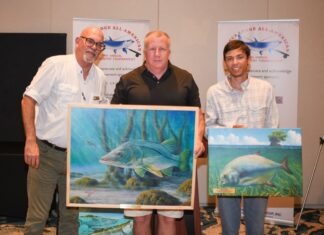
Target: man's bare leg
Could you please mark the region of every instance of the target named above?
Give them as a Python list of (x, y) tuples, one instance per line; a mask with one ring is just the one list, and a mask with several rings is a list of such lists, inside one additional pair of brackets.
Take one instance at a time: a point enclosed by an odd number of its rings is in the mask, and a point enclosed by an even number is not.
[(176, 235), (176, 219), (174, 218), (163, 216), (159, 214), (158, 215), (158, 230), (157, 235)]
[(133, 232), (134, 230), (134, 235), (150, 235), (152, 234), (151, 227), (151, 220), (152, 214), (149, 214), (149, 215), (134, 217), (134, 227)]

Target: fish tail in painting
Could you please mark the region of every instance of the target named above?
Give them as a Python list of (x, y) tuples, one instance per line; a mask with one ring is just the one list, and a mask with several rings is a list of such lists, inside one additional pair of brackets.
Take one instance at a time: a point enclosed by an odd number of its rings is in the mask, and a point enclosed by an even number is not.
[(283, 161), (282, 160), (281, 166), (287, 173), (292, 174), (292, 172), (289, 167), (288, 164), (288, 156), (286, 156)]
[[(171, 154), (173, 155), (175, 160), (176, 158), (178, 162), (177, 167), (180, 171), (184, 172), (189, 170), (190, 168), (189, 162), (190, 158), (191, 151), (187, 149), (185, 149), (178, 155)], [(178, 147), (177, 140), (173, 138), (171, 138), (162, 142), (161, 145), (163, 145), (170, 153), (174, 153)], [(164, 175), (168, 175), (168, 176), (172, 175), (173, 167), (172, 167), (162, 171)]]
[(186, 119), (183, 123), (181, 127), (178, 131), (178, 133), (175, 132), (172, 128), (168, 119), (167, 125), (173, 140), (174, 140), (175, 146), (172, 153), (177, 155), (181, 153), (183, 148), (187, 146), (183, 146), (182, 142), (184, 131), (186, 124)]
[(166, 148), (167, 148), (169, 152), (174, 154), (175, 153), (176, 153), (178, 148), (177, 144), (177, 140), (173, 138), (169, 138), (169, 139), (163, 141), (161, 144), (162, 145)]

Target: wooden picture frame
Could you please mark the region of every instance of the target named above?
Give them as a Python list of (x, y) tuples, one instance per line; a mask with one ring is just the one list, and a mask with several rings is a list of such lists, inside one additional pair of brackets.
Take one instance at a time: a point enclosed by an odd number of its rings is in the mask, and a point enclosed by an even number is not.
[(265, 196), (282, 197), (286, 196), (293, 197), (297, 197), (302, 196), (303, 191), (302, 178), (302, 155), (301, 132), (299, 128), (222, 128), (208, 128), (208, 195), (215, 195), (240, 196)]
[(148, 209), (193, 210), (196, 174), (196, 161), (194, 157), (194, 144), (196, 140), (199, 116), (199, 109), (195, 107), (169, 106), (125, 105), (79, 104), (73, 104), (69, 106), (68, 117), (68, 146), (67, 169), (67, 206), (76, 207), (109, 208)]

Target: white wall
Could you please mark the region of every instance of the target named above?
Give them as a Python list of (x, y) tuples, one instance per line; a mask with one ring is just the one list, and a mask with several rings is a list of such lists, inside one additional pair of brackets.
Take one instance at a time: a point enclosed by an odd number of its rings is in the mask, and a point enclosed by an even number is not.
[[(303, 159), (304, 191), (305, 193), (311, 175), (319, 147), (319, 137), (324, 135), (324, 94), (323, 89), (324, 79), (323, 75), (324, 59), (324, 32), (323, 28), (324, 18), (324, 1), (320, 0), (159, 0), (41, 0), (0, 0), (0, 32), (51, 32), (68, 34), (67, 51), (72, 52), (72, 18), (76, 17), (83, 18), (112, 19), (141, 19), (150, 20), (152, 29), (159, 28), (169, 33), (172, 39), (172, 62), (192, 72), (200, 89), (202, 102), (204, 105), (207, 88), (216, 81), (216, 70), (221, 68), (216, 67), (216, 51), (223, 48), (217, 48), (217, 22), (229, 20), (285, 19), (300, 19), (299, 95), (298, 102), (298, 127), (302, 127), (303, 137)], [(321, 156), (307, 202), (307, 206), (319, 206), (324, 207), (324, 185), (323, 181), (324, 175), (324, 156)], [(198, 168), (200, 197), (201, 203), (213, 202), (214, 198), (207, 198), (207, 192), (206, 167), (207, 159), (200, 159)], [(300, 204), (302, 199), (296, 198), (295, 203)]]

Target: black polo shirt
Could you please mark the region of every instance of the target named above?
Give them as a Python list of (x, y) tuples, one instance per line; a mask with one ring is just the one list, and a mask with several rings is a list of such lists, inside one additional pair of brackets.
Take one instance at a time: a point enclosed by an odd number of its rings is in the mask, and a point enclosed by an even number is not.
[(199, 92), (198, 88), (191, 74), (185, 70), (182, 69), (169, 63), (167, 70), (159, 80), (149, 71), (146, 68), (144, 64), (137, 68), (122, 76), (116, 85), (113, 97), (111, 101), (112, 104), (128, 104), (151, 105), (189, 106), (201, 107)]

